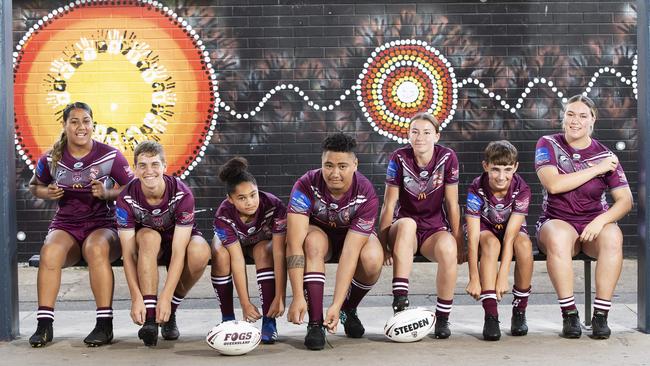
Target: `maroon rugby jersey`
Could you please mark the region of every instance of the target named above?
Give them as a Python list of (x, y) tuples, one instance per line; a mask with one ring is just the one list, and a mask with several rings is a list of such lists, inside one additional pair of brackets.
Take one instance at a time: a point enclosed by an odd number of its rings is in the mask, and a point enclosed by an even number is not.
[[(543, 213), (539, 220), (552, 219), (560, 219), (568, 222), (583, 223), (590, 222), (609, 208), (606, 198), (606, 190), (610, 190), (628, 186), (627, 180), (620, 162), (615, 170), (593, 178), (581, 186), (571, 191), (558, 194), (551, 194), (544, 190), (543, 201)], [(567, 174), (582, 170), (598, 164), (612, 154), (611, 150), (593, 138), (590, 146), (583, 149), (575, 149), (566, 142), (563, 134), (555, 134), (541, 137), (538, 141), (536, 146), (535, 163), (536, 171), (545, 166), (555, 166), (560, 174)]]
[(157, 205), (153, 206), (148, 203), (142, 189), (140, 179), (135, 179), (123, 190), (118, 198), (116, 212), (118, 228), (127, 229), (146, 227), (164, 233), (173, 233), (174, 226), (195, 226), (194, 215), (194, 199), (191, 190), (177, 177), (164, 175), (165, 189), (162, 201)]
[(294, 185), (290, 197), (288, 212), (309, 216), (311, 224), (316, 225), (326, 232), (337, 233), (344, 233), (351, 230), (364, 235), (369, 235), (374, 232), (374, 226), (377, 214), (378, 200), (371, 182), (358, 171), (354, 173), (353, 181), (348, 191), (339, 199), (334, 199), (331, 195), (322, 176), (321, 169), (307, 171)]
[(286, 206), (277, 197), (270, 193), (259, 191), (259, 206), (254, 218), (251, 222), (245, 223), (241, 221), (239, 213), (233, 204), (226, 199), (220, 205), (215, 215), (213, 226), (215, 235), (225, 247), (229, 246), (238, 241), (242, 247), (254, 245), (263, 240), (271, 240), (274, 234), (279, 234), (284, 235), (286, 232)]
[(435, 145), (434, 152), (431, 160), (426, 167), (420, 168), (416, 162), (412, 146), (403, 147), (393, 152), (388, 165), (386, 177), (386, 184), (399, 187), (399, 200), (394, 213), (394, 220), (405, 217), (415, 219), (418, 229), (431, 230), (450, 229), (445, 210), (444, 203), (445, 184), (458, 184), (459, 175), (458, 162), (455, 152), (451, 149), (440, 145)]
[[(494, 196), (489, 186), (489, 180), (488, 173), (484, 173), (478, 177), (475, 178), (468, 190), (466, 209), (466, 216), (480, 217), (481, 231), (485, 230), (489, 230), (496, 234), (504, 234), (511, 214), (516, 214), (527, 215), (532, 192), (521, 176), (515, 173), (512, 178), (506, 195), (500, 199)], [(525, 221), (521, 226), (525, 226)]]
[(93, 197), (91, 181), (96, 180), (102, 182), (107, 189), (113, 187), (115, 183), (121, 186), (127, 185), (133, 177), (133, 173), (127, 161), (120, 151), (106, 144), (93, 140), (93, 145), (91, 151), (80, 159), (75, 158), (64, 147), (62, 157), (57, 163), (56, 169), (53, 169), (51, 155), (47, 153), (38, 159), (35, 175), (40, 182), (46, 185), (54, 183), (64, 190), (64, 195), (58, 201), (58, 207), (52, 222), (79, 223), (114, 221), (114, 203)]

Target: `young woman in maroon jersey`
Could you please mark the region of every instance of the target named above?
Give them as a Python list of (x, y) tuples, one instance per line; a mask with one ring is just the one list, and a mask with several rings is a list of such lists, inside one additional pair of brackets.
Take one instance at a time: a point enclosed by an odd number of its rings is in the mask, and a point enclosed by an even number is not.
[[(226, 184), (227, 197), (220, 205), (215, 215), (214, 224), (214, 236), (212, 248), (212, 282), (220, 304), (223, 321), (234, 320), (233, 299), (233, 281), (238, 293), (244, 319), (248, 321), (255, 321), (262, 317), (262, 332), (261, 339), (263, 343), (272, 344), (277, 340), (276, 318), (283, 315), (286, 286), (285, 251), (286, 221), (286, 206), (273, 194), (258, 190), (257, 182), (252, 174), (247, 170), (248, 164), (245, 158), (237, 157), (230, 160), (221, 168), (219, 179)], [(252, 257), (255, 263), (262, 306), (262, 315), (250, 301), (247, 285), (245, 255)]]
[(63, 131), (60, 138), (49, 152), (39, 159), (34, 176), (30, 182), (30, 193), (41, 199), (57, 200), (58, 207), (40, 252), (37, 286), (38, 296), (37, 331), (28, 339), (32, 347), (44, 346), (53, 339), (54, 306), (61, 281), (61, 268), (76, 264), (82, 257), (88, 264), (90, 282), (97, 308), (96, 326), (83, 341), (91, 347), (110, 343), (113, 337), (112, 319), (113, 315), (112, 306), (114, 282), (111, 262), (120, 257), (120, 246), (116, 230), (113, 202), (123, 187), (132, 179), (133, 175), (125, 158), (118, 150), (92, 139), (94, 127), (92, 110), (86, 103), (77, 102), (67, 106), (63, 112)]
[[(572, 257), (581, 251), (597, 259), (596, 276), (596, 294), (592, 324), (592, 338), (606, 339), (612, 334), (607, 322), (607, 316), (610, 309), (612, 296), (622, 268), (622, 233), (616, 222), (627, 214), (632, 207), (632, 195), (624, 172), (616, 156), (606, 147), (591, 136), (597, 116), (597, 111), (594, 102), (585, 96), (578, 95), (569, 99), (565, 106), (563, 114), (563, 133), (544, 136), (537, 142), (535, 160), (537, 174), (544, 188), (543, 213), (537, 223), (538, 246), (547, 256), (547, 270), (557, 293), (563, 316), (563, 326), (562, 335), (567, 338), (577, 338), (581, 336), (581, 329), (573, 293), (573, 282)], [(615, 203), (610, 208), (605, 199), (605, 193), (608, 189)]]
[(409, 306), (408, 296), (409, 276), (412, 268), (413, 256), (418, 253), (430, 260), (438, 263), (436, 282), (437, 296), (435, 334), (436, 338), (448, 338), (451, 333), (448, 326), (448, 318), (451, 310), (457, 275), (457, 264), (462, 263), (464, 252), (458, 200), (458, 161), (454, 151), (446, 147), (437, 144), (440, 138), (440, 125), (434, 116), (422, 112), (411, 119), (409, 130), (409, 146), (396, 150), (391, 156), (387, 170), (385, 195), (380, 217), (380, 238), (386, 250), (386, 264), (393, 264), (393, 312), (400, 312)]

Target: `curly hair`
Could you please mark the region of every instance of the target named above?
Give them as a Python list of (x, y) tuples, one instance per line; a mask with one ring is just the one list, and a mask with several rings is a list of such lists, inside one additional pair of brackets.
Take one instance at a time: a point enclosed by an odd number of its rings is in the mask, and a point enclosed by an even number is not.
[(233, 193), (239, 184), (245, 182), (249, 182), (257, 186), (256, 178), (248, 171), (248, 163), (246, 159), (242, 157), (234, 157), (226, 162), (220, 169), (218, 176), (221, 181), (225, 183), (228, 194)]
[(355, 138), (346, 134), (340, 132), (335, 134), (327, 136), (322, 143), (322, 147), (323, 151), (342, 152), (349, 152), (354, 153), (356, 149), (357, 143)]

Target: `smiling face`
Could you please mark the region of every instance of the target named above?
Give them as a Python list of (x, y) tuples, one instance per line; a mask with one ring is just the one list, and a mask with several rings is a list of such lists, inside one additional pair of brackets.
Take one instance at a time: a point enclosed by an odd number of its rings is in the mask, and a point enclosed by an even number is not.
[(165, 163), (159, 154), (153, 155), (144, 153), (137, 156), (136, 160), (135, 173), (136, 177), (140, 179), (141, 184), (145, 187), (152, 190), (165, 185), (163, 176), (166, 170), (166, 165)]
[(71, 110), (68, 117), (64, 122), (64, 128), (67, 138), (67, 143), (79, 147), (83, 147), (92, 144), (92, 135), (94, 127), (92, 117), (85, 109), (76, 108)]
[(488, 178), (489, 186), (493, 194), (506, 193), (509, 188), (514, 174), (515, 174), (518, 167), (518, 161), (513, 165), (498, 165), (491, 163), (487, 163), (483, 160), (483, 165), (484, 171), (488, 174)]
[(417, 155), (421, 155), (429, 153), (433, 150), (435, 143), (437, 143), (440, 138), (440, 133), (435, 131), (437, 130), (432, 123), (423, 119), (416, 119), (411, 122), (409, 130), (409, 141), (414, 151)]
[(565, 109), (563, 121), (563, 126), (566, 138), (569, 142), (582, 140), (588, 138), (593, 130), (595, 121), (595, 118), (590, 108), (584, 103), (580, 101), (576, 101), (567, 105)]
[(234, 191), (228, 194), (228, 201), (234, 205), (237, 210), (241, 215), (249, 217), (255, 215), (259, 207), (259, 194), (258, 187), (254, 183), (245, 181), (237, 185)]
[(354, 153), (350, 152), (345, 152), (325, 151), (322, 155), (322, 174), (328, 188), (332, 194), (341, 194), (346, 192), (352, 186), (352, 180), (357, 169), (358, 161)]

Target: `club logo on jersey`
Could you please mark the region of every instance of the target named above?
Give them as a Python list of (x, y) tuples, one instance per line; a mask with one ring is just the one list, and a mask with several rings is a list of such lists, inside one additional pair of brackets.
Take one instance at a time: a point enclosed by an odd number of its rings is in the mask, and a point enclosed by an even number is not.
[(498, 210), (500, 210), (504, 208), (504, 205), (502, 204), (499, 204), (495, 205), (495, 208)]
[(125, 227), (128, 225), (128, 215), (127, 211), (124, 208), (118, 207), (116, 209), (116, 217), (118, 225)]
[(387, 170), (386, 178), (389, 180), (395, 179), (397, 176), (398, 165), (397, 164), (394, 160), (390, 160), (388, 165)]
[(482, 205), (482, 201), (480, 197), (473, 193), (469, 193), (467, 199), (467, 209), (471, 211), (476, 212), (480, 211)]
[(161, 210), (162, 209), (155, 209), (151, 212), (153, 215), (157, 215), (160, 214)]
[(74, 175), (73, 176), (72, 178), (73, 182), (80, 182), (82, 178), (81, 173), (76, 172), (72, 174)]
[(179, 220), (181, 224), (189, 224), (193, 222), (194, 220), (194, 213), (192, 212), (181, 212), (180, 219), (181, 220)]
[(152, 217), (152, 225), (156, 228), (161, 230), (165, 228), (163, 226), (164, 222), (164, 219), (161, 217)]
[(83, 162), (77, 162), (73, 165), (74, 169), (81, 169), (83, 166), (84, 165)]
[(581, 157), (581, 155), (577, 153), (574, 153), (572, 156), (574, 160), (579, 160)]
[(311, 202), (307, 196), (302, 192), (296, 189), (291, 196), (289, 205), (292, 210), (297, 213), (306, 213), (311, 207)]
[(329, 206), (330, 209), (336, 210), (339, 206), (335, 203), (330, 203)]
[(549, 151), (547, 147), (540, 147), (536, 149), (535, 158), (535, 164), (539, 165), (540, 164), (544, 164), (550, 162), (550, 155)]
[(247, 232), (249, 235), (254, 233), (256, 231), (256, 227), (254, 226), (252, 227), (250, 227), (247, 231)]
[(428, 177), (429, 173), (429, 172), (425, 170), (426, 171), (421, 171), (419, 174), (419, 175), (421, 178), (425, 178)]

